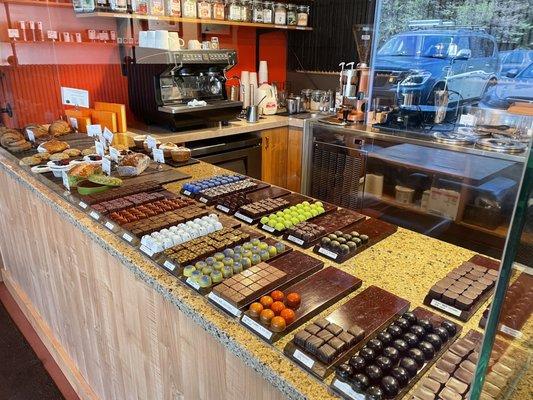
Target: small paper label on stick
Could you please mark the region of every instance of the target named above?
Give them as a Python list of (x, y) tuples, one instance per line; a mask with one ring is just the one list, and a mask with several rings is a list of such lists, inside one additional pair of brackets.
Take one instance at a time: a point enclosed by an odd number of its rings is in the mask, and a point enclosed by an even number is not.
[(209, 200), (204, 197), (200, 197), (199, 200), (200, 202), (204, 203), (204, 204), (208, 202), (208, 201)]
[(191, 278), (187, 278), (186, 283), (190, 286), (196, 290), (198, 290), (200, 289), (200, 285), (195, 281)]
[(295, 237), (291, 235), (290, 234), (287, 238), (287, 240), (288, 240), (299, 245), (303, 245), (304, 243), (305, 242), (301, 239)]
[(190, 196), (191, 194), (191, 192), (187, 190), (183, 190), (183, 194), (187, 196)]
[(222, 205), (217, 205), (217, 207), (216, 208), (221, 211), (225, 213), (229, 213), (230, 209)]
[(103, 225), (106, 227), (111, 230), (113, 230), (115, 226), (114, 224), (109, 221), (105, 221), (107, 222)]
[(103, 157), (102, 160), (102, 171), (109, 176), (111, 175), (111, 161), (109, 158), (105, 157)]
[(101, 157), (103, 158), (105, 155), (105, 151), (103, 143), (102, 143), (99, 141), (95, 141), (95, 145), (96, 153), (97, 154)]
[(353, 388), (348, 384), (337, 379), (334, 379), (333, 383), (332, 381), (332, 386), (340, 392), (347, 397), (352, 400), (363, 400), (365, 399), (365, 395), (363, 393), (359, 393), (353, 390)]
[(157, 142), (155, 138), (149, 135), (146, 138), (146, 144), (148, 148), (150, 150), (156, 147), (157, 146)]
[(505, 325), (501, 325), (500, 331), (509, 335), (515, 338), (521, 338), (522, 336), (522, 332), (519, 331), (511, 328)]
[(62, 171), (62, 182), (65, 188), (69, 191), (70, 191), (70, 184), (68, 175), (68, 171)]
[(173, 263), (167, 260), (166, 260), (163, 265), (164, 267), (170, 271), (174, 271), (176, 267)]
[(272, 227), (268, 225), (264, 224), (263, 226), (262, 224), (262, 229), (272, 233), (273, 232), (276, 230)]
[(85, 202), (81, 201), (77, 204), (83, 209), (86, 209), (88, 206)]
[(27, 136), (29, 141), (31, 142), (35, 142), (35, 136), (33, 130), (28, 128), (29, 129), (26, 129)]
[(238, 317), (241, 315), (241, 311), (225, 300), (216, 295), (214, 292), (210, 292), (207, 297), (229, 313), (234, 316)]
[(124, 233), (122, 236), (124, 240), (128, 241), (126, 242), (131, 242), (133, 239), (133, 237), (127, 233)]
[(141, 251), (150, 257), (152, 257), (154, 253), (155, 252), (151, 249), (143, 245), (140, 248)]
[(103, 136), (106, 141), (110, 144), (111, 144), (114, 138), (114, 135), (106, 126), (103, 131)]
[(93, 124), (91, 125), (87, 125), (87, 135), (91, 137), (97, 137), (102, 133), (101, 126), (102, 125), (97, 124)]
[(318, 250), (318, 253), (322, 254), (332, 259), (336, 260), (338, 256), (339, 255), (329, 250), (322, 247), (321, 246)]
[(241, 320), (243, 324), (247, 325), (248, 327), (261, 336), (268, 340), (272, 337), (273, 333), (259, 323), (254, 320), (246, 315), (244, 315)]
[(153, 154), (153, 158), (155, 162), (163, 164), (165, 163), (164, 152), (162, 149), (159, 149), (155, 148), (152, 150)]
[(297, 349), (293, 352), (293, 357), (299, 361), (308, 368), (311, 369), (314, 365), (314, 360), (313, 360), (305, 354), (299, 350)]
[(89, 214), (93, 219), (98, 220), (99, 220), (100, 216), (96, 211), (91, 211)]
[(236, 212), (234, 216), (235, 217), (245, 222), (249, 223), (249, 224), (253, 222), (253, 219), (240, 213), (241, 212)]
[(120, 153), (121, 152), (114, 147), (110, 146), (109, 149), (109, 154), (112, 161), (117, 162), (119, 161)]
[(458, 309), (456, 308), (439, 301), (435, 299), (433, 299), (430, 303), (430, 305), (434, 307), (449, 313), (456, 316), (460, 316), (462, 312)]

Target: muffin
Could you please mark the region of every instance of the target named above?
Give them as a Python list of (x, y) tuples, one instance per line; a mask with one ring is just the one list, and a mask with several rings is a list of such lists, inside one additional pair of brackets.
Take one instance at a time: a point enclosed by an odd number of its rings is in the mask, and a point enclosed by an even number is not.
[(135, 147), (139, 148), (139, 149), (144, 147), (144, 142), (146, 138), (146, 135), (138, 135), (133, 138), (135, 146)]
[(178, 147), (176, 148), (171, 150), (171, 156), (174, 162), (184, 162), (188, 161), (191, 157), (191, 151), (189, 148), (183, 147)]
[(163, 150), (164, 156), (166, 158), (170, 158), (171, 156), (171, 150), (176, 149), (178, 146), (176, 144), (169, 142), (165, 143), (164, 143), (158, 147)]

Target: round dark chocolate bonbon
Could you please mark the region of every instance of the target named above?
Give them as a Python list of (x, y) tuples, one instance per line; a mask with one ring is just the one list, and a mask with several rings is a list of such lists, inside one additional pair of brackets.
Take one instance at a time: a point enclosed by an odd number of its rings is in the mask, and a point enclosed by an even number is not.
[(385, 376), (381, 381), (381, 387), (386, 397), (393, 397), (397, 395), (399, 391), (400, 387), (400, 385), (396, 378), (392, 376)]
[(383, 371), (377, 365), (373, 364), (372, 364), (368, 366), (367, 366), (365, 370), (366, 375), (368, 376), (371, 382), (379, 382), (383, 376)]
[(380, 353), (383, 349), (383, 343), (378, 339), (372, 339), (368, 341), (366, 345), (370, 348), (374, 350), (378, 353)]
[(381, 370), (385, 372), (389, 371), (392, 367), (393, 363), (391, 359), (385, 356), (382, 355), (377, 357), (376, 356), (375, 363)]
[(438, 327), (434, 329), (434, 333), (438, 335), (443, 342), (446, 342), (449, 338), (449, 334), (447, 330), (443, 327)]
[(337, 376), (341, 379), (345, 381), (348, 381), (353, 375), (353, 371), (354, 373), (352, 366), (348, 364), (342, 364), (337, 367), (336, 372)]
[(359, 355), (362, 357), (368, 362), (370, 362), (375, 358), (376, 354), (376, 352), (372, 349), (368, 347), (364, 347), (360, 350)]
[(409, 374), (405, 368), (401, 367), (396, 367), (391, 370), (390, 374), (396, 379), (401, 387), (405, 387), (408, 383), (410, 378)]
[(393, 338), (396, 338), (401, 336), (402, 334), (402, 330), (399, 326), (392, 324), (387, 328), (387, 332), (390, 333)]
[(429, 320), (425, 319), (419, 319), (418, 321), (418, 325), (422, 326), (426, 332), (427, 333), (428, 333), (432, 332), (433, 328), (433, 326)]
[(416, 324), (418, 320), (418, 319), (414, 313), (410, 312), (405, 312), (402, 316), (402, 318), (404, 318), (408, 320), (411, 324)]
[(383, 399), (383, 394), (384, 396), (383, 390), (378, 386), (372, 386), (367, 389), (365, 396), (365, 400), (379, 400)]
[(410, 347), (414, 347), (418, 344), (420, 340), (419, 340), (418, 336), (413, 333), (409, 332), (408, 332), (403, 335), (403, 339)]
[(433, 345), (429, 342), (427, 341), (423, 341), (418, 344), (418, 348), (422, 351), (426, 360), (429, 360), (433, 358), (435, 354), (435, 349)]
[(449, 321), (443, 321), (441, 324), (441, 326), (445, 328), (448, 332), (450, 336), (452, 336), (456, 334), (457, 330), (457, 326), (453, 323)]
[(406, 352), (409, 348), (408, 344), (402, 339), (397, 339), (393, 341), (393, 347), (398, 350), (399, 353), (402, 354)]
[(400, 355), (400, 352), (395, 348), (391, 346), (387, 346), (383, 351), (383, 355), (388, 358), (395, 362), (399, 359)]
[(408, 357), (409, 357), (416, 361), (416, 362), (419, 368), (420, 367), (424, 364), (426, 359), (424, 354), (420, 349), (416, 348), (410, 348), (408, 352)]
[(407, 330), (411, 325), (411, 323), (406, 319), (402, 317), (401, 317), (394, 322), (404, 330)]
[(425, 335), (425, 330), (422, 326), (418, 325), (414, 325), (410, 327), (410, 332), (414, 333), (416, 335), (421, 338)]
[(354, 390), (358, 392), (364, 392), (369, 387), (370, 383), (370, 379), (365, 374), (361, 373), (356, 373), (353, 377), (350, 382), (351, 385)]
[(363, 371), (367, 364), (366, 360), (361, 356), (357, 355), (359, 356), (354, 356), (350, 358), (349, 363), (352, 367), (354, 371), (355, 372), (359, 372)]
[(405, 369), (409, 375), (410, 377), (414, 377), (418, 371), (418, 367), (416, 361), (409, 357), (403, 357), (400, 361), (400, 362), (399, 366)]
[(387, 345), (391, 343), (393, 339), (392, 335), (389, 332), (383, 331), (379, 333), (376, 338), (381, 341), (384, 345)]
[(442, 346), (443, 343), (442, 340), (439, 335), (435, 334), (436, 333), (432, 333), (425, 336), (424, 340), (431, 344), (434, 347), (435, 351), (439, 351)]

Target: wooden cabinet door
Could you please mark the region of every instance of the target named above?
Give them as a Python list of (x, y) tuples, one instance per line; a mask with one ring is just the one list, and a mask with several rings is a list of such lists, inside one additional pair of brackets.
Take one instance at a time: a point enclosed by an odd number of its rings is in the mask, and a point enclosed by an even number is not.
[(288, 127), (281, 127), (279, 128), (271, 129), (262, 131), (262, 180), (271, 184), (283, 187), (287, 187), (287, 167), (288, 159), (287, 155), (288, 149)]
[(297, 192), (301, 192), (302, 164), (302, 152), (303, 130), (298, 128), (289, 128), (288, 133), (287, 170), (287, 189)]

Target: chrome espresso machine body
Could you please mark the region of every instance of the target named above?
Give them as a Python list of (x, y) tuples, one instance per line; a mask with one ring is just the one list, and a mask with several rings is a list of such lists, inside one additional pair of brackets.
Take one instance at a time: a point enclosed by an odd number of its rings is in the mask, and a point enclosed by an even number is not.
[[(128, 66), (128, 90), (131, 109), (138, 119), (150, 125), (159, 125), (175, 131), (213, 126), (217, 125), (221, 121), (227, 121), (234, 118), (242, 110), (242, 103), (228, 100), (226, 89), (226, 72), (237, 63), (236, 50), (189, 50), (171, 51), (143, 48), (138, 48), (136, 52), (136, 60)], [(192, 106), (187, 103), (196, 101), (201, 104)]]

